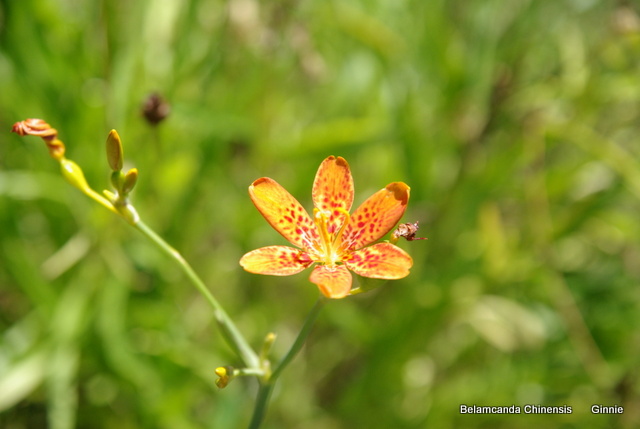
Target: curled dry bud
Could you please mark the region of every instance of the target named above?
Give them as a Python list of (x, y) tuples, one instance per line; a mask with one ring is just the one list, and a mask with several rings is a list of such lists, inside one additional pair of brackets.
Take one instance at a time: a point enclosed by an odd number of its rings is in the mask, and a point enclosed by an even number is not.
[(415, 237), (416, 234), (419, 228), (418, 222), (413, 223), (408, 223), (400, 224), (396, 230), (392, 234), (392, 242), (397, 242), (400, 237), (404, 238), (408, 241), (421, 240), (428, 239), (426, 238)]
[(43, 120), (39, 119), (32, 118), (19, 122), (18, 122), (13, 125), (12, 132), (19, 134), (21, 136), (29, 135), (38, 136), (44, 138), (53, 138), (57, 137), (57, 130), (53, 129), (50, 125)]
[(169, 104), (157, 93), (153, 93), (147, 97), (143, 105), (142, 112), (145, 118), (149, 124), (153, 125), (157, 125), (166, 118), (169, 114), (171, 109)]
[(49, 150), (50, 156), (59, 161), (64, 159), (65, 147), (62, 141), (58, 140), (57, 135), (57, 130), (53, 128), (47, 123), (40, 119), (31, 118), (14, 124), (11, 131), (21, 136), (30, 135), (40, 137), (45, 141)]
[(110, 167), (113, 171), (120, 171), (123, 166), (123, 150), (121, 140), (116, 130), (111, 130), (108, 136), (106, 143), (107, 159), (109, 163)]

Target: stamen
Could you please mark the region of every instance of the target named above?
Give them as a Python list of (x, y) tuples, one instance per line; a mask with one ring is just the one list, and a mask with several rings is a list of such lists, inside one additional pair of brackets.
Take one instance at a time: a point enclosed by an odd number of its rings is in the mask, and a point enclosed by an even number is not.
[(339, 207), (335, 209), (346, 216), (340, 228), (333, 241), (333, 243), (340, 244), (342, 240), (342, 236), (346, 228), (346, 227), (350, 220), (350, 215), (348, 211), (341, 207)]
[(330, 215), (326, 211), (322, 211), (316, 208), (314, 210), (314, 220), (318, 228), (321, 237), (323, 254), (320, 256), (324, 261), (325, 265), (333, 267), (342, 262), (343, 254), (345, 250), (342, 241), (342, 237), (350, 218), (349, 212), (343, 208), (339, 207), (334, 209), (345, 216), (345, 218), (338, 232), (333, 234), (328, 232), (328, 222)]
[(317, 208), (314, 208), (314, 220), (317, 226), (320, 235), (323, 254), (322, 257), (325, 258), (329, 255), (332, 240), (330, 235), (327, 229), (327, 218), (324, 212), (323, 212)]

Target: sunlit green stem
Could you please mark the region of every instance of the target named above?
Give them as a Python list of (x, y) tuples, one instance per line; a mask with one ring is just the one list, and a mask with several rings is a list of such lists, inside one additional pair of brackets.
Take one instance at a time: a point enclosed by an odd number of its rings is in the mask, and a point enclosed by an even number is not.
[(255, 405), (251, 421), (249, 425), (249, 429), (258, 429), (262, 422), (264, 417), (274, 384), (273, 382), (267, 382), (265, 383), (260, 383)]
[(296, 339), (287, 353), (277, 365), (270, 376), (270, 381), (275, 381), (283, 370), (292, 360), (302, 348), (323, 306), (326, 301), (325, 296), (320, 296), (308, 315), (302, 328)]
[(189, 279), (214, 309), (214, 314), (230, 345), (238, 354), (242, 359), (245, 365), (250, 368), (259, 368), (260, 364), (259, 359), (235, 325), (224, 310), (189, 264), (180, 253), (167, 243), (143, 222), (139, 221), (133, 226), (141, 232), (169, 256), (175, 260)]
[(269, 399), (273, 388), (277, 379), (283, 371), (299, 352), (302, 348), (326, 300), (321, 295), (308, 315), (300, 332), (289, 350), (278, 364), (267, 380), (261, 380), (257, 397), (251, 422), (248, 429), (255, 429), (259, 428), (266, 412)]

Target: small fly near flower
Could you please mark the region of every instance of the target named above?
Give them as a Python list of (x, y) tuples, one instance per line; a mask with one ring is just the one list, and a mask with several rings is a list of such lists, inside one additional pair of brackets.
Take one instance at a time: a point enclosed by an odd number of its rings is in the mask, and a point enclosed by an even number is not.
[(417, 220), (415, 223), (406, 223), (398, 225), (398, 228), (392, 233), (391, 240), (393, 243), (397, 242), (400, 237), (404, 237), (407, 241), (422, 240), (428, 239), (421, 237), (417, 237), (415, 236), (419, 228)]

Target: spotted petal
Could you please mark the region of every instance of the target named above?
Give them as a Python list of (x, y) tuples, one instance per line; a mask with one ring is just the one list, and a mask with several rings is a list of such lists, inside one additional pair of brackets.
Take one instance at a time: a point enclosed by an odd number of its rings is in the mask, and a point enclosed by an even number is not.
[(351, 254), (349, 259), (345, 260), (345, 265), (357, 274), (366, 277), (384, 279), (398, 279), (407, 276), (413, 264), (412, 258), (402, 249), (390, 243), (378, 243), (356, 251)]
[(284, 188), (271, 178), (263, 177), (253, 182), (249, 189), (250, 196), (254, 204), (270, 225), (292, 244), (305, 249), (315, 246), (319, 239), (316, 225), (301, 204)]
[(344, 158), (331, 156), (323, 161), (318, 170), (313, 185), (312, 196), (315, 207), (327, 213), (330, 213), (327, 225), (327, 229), (330, 234), (338, 230), (342, 225), (346, 218), (345, 214), (335, 209), (341, 208), (348, 212), (351, 208), (354, 197), (354, 184), (348, 163)]
[(284, 276), (296, 274), (309, 266), (312, 262), (305, 253), (297, 249), (286, 246), (269, 246), (254, 250), (244, 255), (240, 260), (240, 264), (246, 271), (257, 274)]
[(352, 215), (343, 235), (343, 249), (359, 249), (378, 240), (390, 231), (397, 223), (404, 213), (409, 197), (410, 188), (404, 182), (393, 182), (383, 189), (377, 192), (364, 202)]
[(329, 298), (333, 298), (335, 299), (342, 298), (348, 295), (351, 289), (352, 281), (352, 277), (351, 275), (344, 265), (335, 266), (333, 267), (323, 265), (319, 265), (314, 268), (309, 280), (317, 285), (322, 293)]

